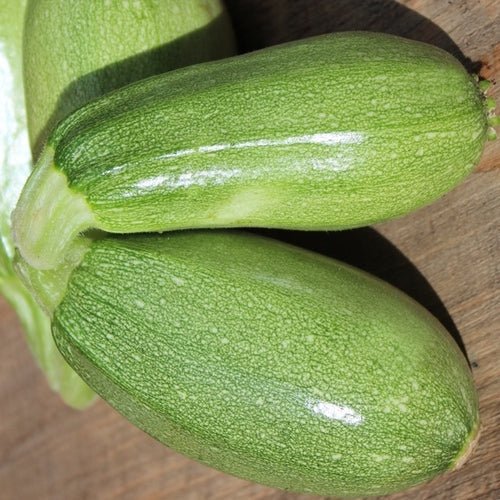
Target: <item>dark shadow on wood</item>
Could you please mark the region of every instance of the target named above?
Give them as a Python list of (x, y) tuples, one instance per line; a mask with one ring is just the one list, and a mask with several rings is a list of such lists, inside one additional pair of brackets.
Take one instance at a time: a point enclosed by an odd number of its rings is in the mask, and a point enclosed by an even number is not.
[(424, 16), (393, 0), (225, 0), (232, 18), (241, 52), (245, 52), (262, 48), (267, 46), (326, 33), (357, 30), (383, 32), (401, 36), (429, 43), (449, 52), (459, 59), (470, 72), (477, 73), (481, 65), (465, 57), (459, 48), (445, 31)]
[(380, 278), (404, 292), (423, 306), (437, 318), (450, 333), (463, 353), (467, 357), (465, 346), (456, 326), (442, 301), (429, 283), (412, 262), (388, 240), (373, 228), (367, 227), (348, 231), (330, 232), (314, 232), (271, 230), (259, 230), (255, 232), (287, 242), (345, 262)]

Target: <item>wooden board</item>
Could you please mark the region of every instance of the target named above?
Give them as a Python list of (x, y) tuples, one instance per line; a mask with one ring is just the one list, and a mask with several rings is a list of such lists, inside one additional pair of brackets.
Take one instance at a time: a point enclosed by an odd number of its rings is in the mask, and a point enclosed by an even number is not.
[[(472, 366), (480, 397), (483, 430), (480, 442), (469, 461), (461, 470), (389, 499), (492, 499), (500, 497), (500, 291), (500, 200), (499, 141), (488, 145), (478, 170), (463, 184), (438, 202), (411, 215), (376, 227), (341, 233), (280, 234), (285, 238), (353, 263), (391, 282), (414, 297), (436, 315), (465, 347)], [(87, 499), (201, 499), (298, 500), (312, 497), (282, 492), (236, 479), (193, 462), (167, 449), (132, 426), (101, 400), (84, 413), (68, 409), (49, 389), (30, 356), (16, 318), (5, 302), (0, 300), (0, 479), (0, 499), (74, 500)], [(390, 32), (436, 44), (460, 57), (472, 70), (482, 63), (481, 75), (499, 80), (493, 94), (500, 103), (500, 3), (495, 0), (448, 1), (440, 0), (409, 0), (399, 3), (387, 0), (350, 1), (346, 0), (228, 0), (242, 49), (249, 50), (292, 39), (335, 30), (366, 29)]]

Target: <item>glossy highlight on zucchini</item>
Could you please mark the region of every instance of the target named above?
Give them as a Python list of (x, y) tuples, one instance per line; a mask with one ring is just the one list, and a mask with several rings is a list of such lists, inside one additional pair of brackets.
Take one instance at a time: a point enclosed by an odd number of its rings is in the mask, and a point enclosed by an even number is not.
[(105, 238), (90, 245), (81, 263), (70, 276), (65, 292), (52, 304), (54, 337), (63, 355), (89, 385), (134, 424), (173, 449), (222, 471), (264, 484), (293, 491), (340, 496), (380, 495), (408, 488), (456, 466), (468, 455), (479, 430), (478, 402), (470, 370), (462, 353), (440, 323), (419, 305), (392, 286), (344, 264), (307, 251), (254, 235), (229, 231), (184, 231), (164, 234)]
[(148, 79), (114, 92), (82, 108), (61, 123), (52, 134), (35, 173), (26, 186), (15, 214), (16, 240), (22, 256), (37, 269), (57, 268), (77, 235), (90, 227), (113, 233), (151, 232), (179, 229), (247, 226), (304, 229), (342, 229), (371, 224), (404, 214), (430, 202), (457, 185), (471, 171), (479, 159), (493, 121), (486, 99), (476, 80), (448, 53), (427, 44), (378, 33), (353, 32), (333, 34), (277, 46), (234, 58), (198, 65)]

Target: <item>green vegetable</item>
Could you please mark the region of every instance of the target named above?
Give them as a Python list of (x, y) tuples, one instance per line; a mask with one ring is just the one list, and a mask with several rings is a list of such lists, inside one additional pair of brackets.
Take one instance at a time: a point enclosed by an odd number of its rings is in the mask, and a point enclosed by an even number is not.
[[(92, 401), (94, 394), (67, 364), (56, 349), (51, 333), (49, 320), (14, 272), (12, 264), (14, 249), (11, 232), (11, 213), (31, 169), (31, 153), (28, 139), (21, 67), (21, 46), (24, 42), (24, 79), (29, 129), (34, 156), (38, 156), (40, 146), (53, 126), (71, 111), (107, 91), (141, 78), (172, 68), (234, 53), (234, 44), (230, 25), (220, 0), (191, 0), (180, 2), (173, 0), (137, 0), (124, 9), (123, 1), (92, 2), (72, 0), (36, 0), (30, 1), (0, 0), (0, 56), (2, 64), (0, 78), (0, 291), (14, 307), (24, 327), (29, 345), (51, 386), (71, 406), (84, 407)], [(26, 3), (27, 7), (24, 36), (22, 41)]]
[(56, 129), (17, 207), (15, 225), (20, 252), (35, 268), (46, 269), (59, 266), (77, 234), (90, 228), (119, 233), (159, 231), (189, 228), (250, 226), (307, 229), (337, 229), (365, 225), (407, 213), (439, 197), (465, 177), (479, 160), (489, 130), (488, 106), (477, 83), (452, 56), (436, 47), (388, 35), (369, 33), (341, 33), (301, 41), (226, 60), (190, 67), (148, 79), (110, 94), (78, 110)]
[[(213, 467), (244, 478), (280, 488), (326, 495), (357, 496), (390, 493), (424, 481), (464, 461), (478, 433), (478, 403), (470, 371), (461, 352), (442, 326), (418, 304), (394, 288), (345, 264), (277, 242), (241, 232), (188, 232), (108, 238), (93, 242), (64, 287), (69, 276), (48, 271), (41, 283), (34, 272), (32, 284), (53, 314), (53, 332), (60, 351), (88, 384), (133, 423), (172, 448)], [(49, 283), (50, 273), (60, 293), (55, 296)]]

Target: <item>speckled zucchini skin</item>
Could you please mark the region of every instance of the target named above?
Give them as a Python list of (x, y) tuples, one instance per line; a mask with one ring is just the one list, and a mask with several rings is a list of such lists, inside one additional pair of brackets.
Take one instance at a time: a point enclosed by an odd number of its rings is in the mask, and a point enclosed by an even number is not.
[(230, 22), (221, 0), (111, 0), (90, 2), (78, 0), (33, 0), (28, 3), (24, 41), (24, 76), (30, 140), (35, 160), (55, 125), (72, 111), (105, 93), (141, 79), (183, 66), (234, 55), (235, 45)]
[(469, 173), (480, 158), (488, 127), (482, 95), (473, 79), (452, 56), (436, 47), (384, 34), (368, 33), (341, 33), (300, 41), (236, 58), (187, 68), (130, 86), (83, 108), (58, 127), (48, 144), (54, 149), (54, 165), (66, 175), (71, 189), (85, 196), (100, 228), (113, 232), (136, 232), (187, 228), (249, 226), (307, 229), (339, 229), (365, 225), (401, 215), (432, 201), (452, 188)]
[(234, 475), (276, 487), (327, 495), (357, 496), (382, 494), (406, 488), (453, 467), (479, 430), (477, 398), (466, 360), (446, 331), (428, 312), (396, 289), (345, 264), (280, 243), (244, 233), (188, 232), (109, 238), (94, 242), (72, 275), (64, 298), (53, 314), (53, 332), (60, 351), (92, 388), (137, 426), (179, 452)]

